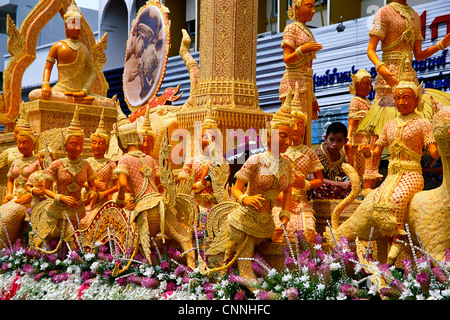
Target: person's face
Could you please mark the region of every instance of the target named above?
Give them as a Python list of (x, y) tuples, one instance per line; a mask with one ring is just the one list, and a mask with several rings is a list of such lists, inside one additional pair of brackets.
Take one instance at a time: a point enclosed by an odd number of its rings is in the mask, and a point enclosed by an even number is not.
[(141, 151), (148, 155), (150, 155), (153, 149), (154, 143), (154, 141), (153, 136), (149, 135), (143, 135), (143, 141), (139, 148)]
[(77, 160), (83, 150), (84, 141), (84, 137), (80, 137), (74, 136), (76, 137), (70, 137), (67, 142), (65, 149), (67, 153), (68, 158), (71, 160)]
[(294, 120), (294, 125), (291, 136), (292, 144), (294, 146), (296, 146), (300, 144), (304, 134), (304, 120), (301, 118), (297, 118), (295, 119)]
[(288, 148), (291, 144), (291, 136), (293, 131), (292, 127), (284, 125), (283, 126), (279, 126), (276, 130), (273, 130), (271, 135), (272, 136), (268, 137), (269, 147), (271, 150), (271, 152), (274, 152), (273, 148), (279, 147), (278, 148), (278, 150), (280, 154), (286, 152)]
[(107, 151), (108, 145), (105, 140), (104, 138), (98, 137), (92, 137), (91, 140), (91, 147), (93, 152), (94, 158), (103, 158), (106, 151)]
[(69, 18), (66, 23), (66, 34), (68, 38), (73, 39), (78, 39), (79, 36), (81, 31), (81, 20), (82, 19), (73, 17), (74, 18)]
[(325, 141), (327, 146), (327, 150), (332, 154), (338, 154), (347, 141), (347, 139), (344, 135), (343, 133), (331, 133), (326, 136), (325, 137)]
[(32, 156), (35, 145), (32, 140), (31, 138), (19, 134), (17, 137), (17, 144), (19, 152), (25, 157), (29, 157)]
[(303, 0), (303, 1), (300, 7), (296, 6), (295, 9), (295, 14), (297, 17), (298, 21), (302, 22), (306, 22), (311, 21), (314, 15), (315, 11), (315, 1), (313, 0)]
[(417, 105), (417, 100), (412, 89), (408, 88), (404, 89), (396, 89), (394, 94), (394, 98), (397, 109), (402, 115), (406, 115), (412, 113), (415, 109)]
[(367, 77), (364, 77), (360, 82), (360, 83), (356, 85), (356, 95), (363, 98), (367, 97), (370, 93), (372, 89), (372, 83), (371, 78)]

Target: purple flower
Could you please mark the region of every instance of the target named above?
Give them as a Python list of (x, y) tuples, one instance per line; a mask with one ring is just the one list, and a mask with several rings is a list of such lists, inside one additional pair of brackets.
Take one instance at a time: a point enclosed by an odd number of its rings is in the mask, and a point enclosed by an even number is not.
[(143, 279), (143, 277), (135, 275), (136, 274), (131, 274), (131, 275), (127, 277), (129, 283), (140, 284), (141, 284), (141, 283)]
[(296, 268), (295, 262), (293, 258), (291, 257), (286, 257), (284, 261), (285, 266), (290, 269), (292, 269)]
[(2, 270), (6, 271), (7, 270), (9, 269), (9, 264), (5, 262), (2, 264)]
[(95, 275), (93, 272), (89, 271), (86, 271), (81, 274), (81, 279), (84, 281), (88, 280), (96, 276)]
[(422, 291), (423, 292), (426, 294), (428, 293), (429, 285), (429, 278), (428, 274), (423, 271), (422, 271), (416, 275), (416, 279), (419, 284), (420, 284)]
[(261, 300), (276, 300), (278, 299), (280, 295), (278, 293), (261, 291), (258, 294), (258, 299)]
[(329, 284), (330, 283), (332, 279), (331, 274), (331, 270), (329, 265), (327, 264), (323, 264), (318, 267), (319, 274), (320, 273), (322, 276), (323, 280), (325, 284)]
[(400, 292), (402, 292), (405, 288), (404, 284), (398, 279), (393, 279), (389, 284), (391, 288), (396, 290)]
[(297, 299), (298, 295), (298, 291), (297, 288), (293, 287), (291, 287), (286, 290), (286, 295), (288, 299), (289, 300), (293, 300)]
[(76, 251), (72, 251), (70, 254), (69, 258), (73, 261), (79, 263), (83, 263), (84, 261), (79, 255)]
[(179, 251), (175, 248), (172, 247), (168, 249), (168, 253), (169, 257), (175, 260), (177, 260), (179, 258), (180, 252), (181, 251)]
[(65, 281), (69, 278), (69, 274), (68, 274), (64, 272), (57, 274), (52, 277), (52, 281), (56, 283), (59, 283)]
[(206, 295), (207, 300), (211, 300), (215, 299), (215, 296), (213, 292), (207, 292)]
[(166, 291), (175, 291), (177, 288), (176, 284), (174, 282), (170, 282), (167, 284)]
[(41, 280), (45, 274), (45, 272), (41, 272), (35, 275), (34, 275), (33, 279), (35, 279), (33, 280), (37, 282)]
[(33, 269), (31, 265), (29, 264), (25, 264), (22, 268), (22, 270), (26, 273), (31, 274), (33, 271)]
[(339, 291), (348, 297), (352, 298), (355, 297), (355, 296), (357, 292), (357, 288), (349, 284), (343, 283), (345, 284), (342, 284)]
[(127, 280), (126, 277), (122, 277), (122, 278), (117, 279), (117, 284), (118, 282), (119, 286), (123, 286), (127, 284)]
[(412, 260), (408, 258), (407, 258), (403, 260), (402, 259), (403, 268), (406, 276), (413, 272), (412, 264)]
[(240, 290), (235, 294), (233, 299), (236, 300), (244, 300), (246, 295), (245, 296), (245, 292), (242, 290)]
[(150, 289), (157, 288), (159, 284), (159, 281), (157, 279), (149, 277), (144, 277), (141, 282), (141, 285), (145, 287)]
[(450, 262), (450, 248), (448, 248), (447, 250), (446, 248), (445, 257), (445, 262), (448, 262), (446, 263)]
[(167, 271), (170, 270), (170, 266), (168, 262), (166, 261), (162, 261), (161, 263), (161, 267), (163, 271)]

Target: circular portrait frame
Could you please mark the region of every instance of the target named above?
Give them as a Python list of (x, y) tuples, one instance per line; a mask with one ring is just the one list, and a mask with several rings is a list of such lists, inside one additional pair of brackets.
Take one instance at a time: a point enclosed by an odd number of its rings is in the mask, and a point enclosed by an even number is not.
[(129, 109), (133, 112), (143, 106), (158, 93), (165, 75), (170, 45), (170, 21), (168, 15), (168, 9), (158, 1), (148, 1), (145, 5), (141, 7), (132, 23), (131, 30), (127, 42), (125, 57), (123, 76), (123, 87), (125, 100)]

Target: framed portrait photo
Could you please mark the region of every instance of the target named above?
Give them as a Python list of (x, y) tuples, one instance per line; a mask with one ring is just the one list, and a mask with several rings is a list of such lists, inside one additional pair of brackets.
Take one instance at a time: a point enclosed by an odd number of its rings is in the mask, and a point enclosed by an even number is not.
[(125, 100), (129, 108), (132, 112), (138, 109), (158, 93), (165, 75), (169, 49), (170, 47), (170, 22), (168, 16), (168, 10), (162, 4), (156, 1), (148, 1), (138, 12), (136, 17), (133, 22), (127, 43), (126, 50), (123, 77), (123, 85)]

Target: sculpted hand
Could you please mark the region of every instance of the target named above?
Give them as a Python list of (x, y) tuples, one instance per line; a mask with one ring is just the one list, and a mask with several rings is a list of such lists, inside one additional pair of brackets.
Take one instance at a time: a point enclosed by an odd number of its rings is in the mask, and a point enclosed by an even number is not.
[(32, 195), (29, 193), (27, 193), (23, 195), (18, 197), (14, 202), (20, 204), (24, 205), (25, 204), (30, 203), (32, 199)]
[(369, 156), (370, 158), (370, 146), (365, 145), (362, 145), (358, 146), (358, 147), (357, 151), (362, 153), (364, 157), (368, 158)]
[(95, 180), (95, 184), (97, 192), (98, 191), (103, 191), (106, 187), (106, 186), (105, 182), (104, 182), (100, 180)]
[(398, 84), (398, 80), (394, 77), (396, 77), (396, 74), (389, 71), (389, 69), (384, 65), (383, 65), (378, 68), (378, 70), (379, 74), (383, 77), (386, 82), (392, 87), (396, 86)]
[(318, 120), (318, 113), (321, 113), (321, 111), (318, 104), (317, 100), (315, 100), (312, 104), (312, 120)]
[(323, 47), (322, 45), (317, 43), (318, 42), (313, 41), (305, 43), (301, 47), (301, 51), (304, 53), (315, 52), (320, 51)]
[(293, 187), (300, 189), (303, 189), (305, 186), (305, 181), (304, 177), (301, 176), (296, 173), (294, 173), (294, 180)]
[(257, 194), (259, 195), (245, 197), (242, 201), (242, 203), (246, 206), (250, 206), (256, 209), (257, 210), (261, 208), (262, 208), (261, 200), (262, 201), (266, 200), (263, 198), (261, 194)]
[(81, 91), (65, 92), (64, 94), (69, 96), (78, 97), (84, 97), (86, 96), (86, 92), (82, 90)]
[(49, 100), (50, 98), (51, 89), (50, 88), (50, 84), (48, 83), (43, 83), (41, 89), (41, 99), (44, 100)]
[(78, 208), (79, 205), (77, 200), (71, 196), (61, 196), (60, 199), (60, 201), (68, 207), (72, 209), (74, 209)]
[(13, 195), (11, 194), (7, 194), (3, 199), (2, 204), (4, 204), (8, 202), (13, 199)]

